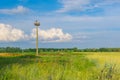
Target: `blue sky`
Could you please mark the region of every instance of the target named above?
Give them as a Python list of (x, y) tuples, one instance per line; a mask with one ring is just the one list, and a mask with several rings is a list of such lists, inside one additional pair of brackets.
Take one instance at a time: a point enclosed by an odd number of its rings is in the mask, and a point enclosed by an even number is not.
[(120, 0), (2, 0), (0, 3), (0, 47), (5, 46), (15, 46), (25, 48), (34, 48), (35, 46), (35, 30), (34, 21), (36, 20), (40, 21), (41, 24), (39, 28), (39, 47), (60, 48), (68, 47), (69, 48), (73, 47), (84, 48), (90, 48), (111, 47), (120, 47), (120, 36), (119, 38), (120, 30)]

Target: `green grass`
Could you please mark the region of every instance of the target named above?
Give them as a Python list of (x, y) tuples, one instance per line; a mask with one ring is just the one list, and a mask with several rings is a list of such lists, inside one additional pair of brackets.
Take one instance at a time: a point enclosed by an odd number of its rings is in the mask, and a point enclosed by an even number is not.
[(120, 75), (119, 67), (117, 67), (113, 64), (109, 64), (109, 63), (104, 66), (99, 66), (99, 60), (95, 59), (97, 58), (93, 58), (90, 56), (94, 54), (84, 53), (70, 53), (72, 54), (66, 53), (61, 53), (63, 54), (57, 53), (53, 53), (47, 54), (49, 53), (44, 53), (37, 56), (36, 56), (33, 54), (24, 54), (17, 56), (1, 56), (0, 59), (0, 80), (120, 80), (119, 74)]

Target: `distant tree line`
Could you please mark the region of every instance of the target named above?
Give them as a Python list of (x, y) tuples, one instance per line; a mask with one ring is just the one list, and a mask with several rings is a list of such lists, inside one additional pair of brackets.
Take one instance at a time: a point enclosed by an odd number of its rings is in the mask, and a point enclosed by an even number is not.
[(8, 53), (6, 52), (12, 53), (21, 52), (23, 50), (21, 48), (17, 47), (0, 47), (0, 53)]
[[(120, 52), (120, 48), (91, 48), (81, 49), (74, 47), (76, 48), (39, 48), (39, 52)], [(0, 47), (0, 53), (5, 53), (9, 52), (10, 53), (17, 53), (30, 52), (34, 52), (37, 50), (34, 48), (22, 49), (18, 47)]]

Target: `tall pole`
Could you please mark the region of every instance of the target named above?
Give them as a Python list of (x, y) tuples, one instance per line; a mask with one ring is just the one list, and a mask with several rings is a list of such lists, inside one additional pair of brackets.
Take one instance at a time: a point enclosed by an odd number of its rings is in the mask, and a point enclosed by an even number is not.
[(36, 56), (38, 56), (38, 26), (36, 26)]
[(36, 27), (36, 56), (38, 56), (38, 26), (40, 26), (40, 22), (39, 22), (36, 20), (34, 24)]

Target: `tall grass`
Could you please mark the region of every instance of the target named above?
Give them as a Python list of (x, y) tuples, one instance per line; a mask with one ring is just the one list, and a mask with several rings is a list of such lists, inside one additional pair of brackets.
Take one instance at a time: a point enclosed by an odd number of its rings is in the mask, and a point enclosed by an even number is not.
[(41, 54), (41, 55), (36, 57), (36, 56), (29, 54), (31, 55), (25, 55), (4, 57), (0, 57), (0, 80), (119, 80), (120, 78), (118, 75), (119, 75), (119, 68), (113, 65), (108, 65), (103, 67), (99, 67), (96, 60), (92, 59), (88, 59), (85, 54), (68, 54), (64, 53), (66, 54)]

